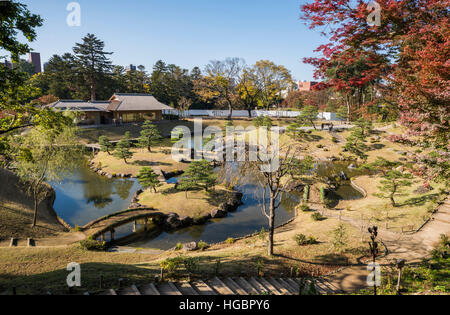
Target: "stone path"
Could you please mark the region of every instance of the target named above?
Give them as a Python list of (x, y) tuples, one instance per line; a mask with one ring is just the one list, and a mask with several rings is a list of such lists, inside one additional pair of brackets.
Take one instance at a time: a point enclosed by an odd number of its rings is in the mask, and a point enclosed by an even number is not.
[[(387, 265), (401, 259), (405, 260), (409, 263), (419, 262), (425, 258), (429, 257), (430, 252), (440, 240), (441, 234), (450, 234), (450, 196), (439, 208), (438, 212), (434, 215), (432, 220), (416, 233), (411, 235), (404, 235), (383, 230), (380, 230), (379, 237), (387, 247), (389, 254), (378, 262), (382, 265)], [(336, 287), (345, 292), (353, 292), (367, 287), (367, 277), (369, 273), (366, 265), (362, 264), (348, 268), (325, 278)], [(355, 219), (343, 218), (342, 216), (342, 220), (359, 227)]]

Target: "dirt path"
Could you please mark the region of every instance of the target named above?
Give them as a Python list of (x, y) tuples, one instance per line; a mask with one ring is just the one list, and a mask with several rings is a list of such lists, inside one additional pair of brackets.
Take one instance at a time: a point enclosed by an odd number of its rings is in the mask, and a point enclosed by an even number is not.
[[(450, 196), (440, 207), (438, 211), (433, 217), (433, 219), (418, 232), (411, 235), (404, 235), (383, 230), (380, 230), (380, 238), (386, 246), (389, 254), (378, 262), (382, 265), (386, 265), (391, 263), (398, 259), (403, 259), (410, 263), (418, 262), (428, 257), (435, 244), (439, 242), (441, 234), (450, 234)], [(366, 265), (353, 266), (342, 270), (331, 276), (326, 279), (345, 292), (353, 292), (367, 287), (367, 277), (369, 273)], [(350, 218), (342, 218), (342, 220), (356, 226), (361, 227), (359, 220)]]

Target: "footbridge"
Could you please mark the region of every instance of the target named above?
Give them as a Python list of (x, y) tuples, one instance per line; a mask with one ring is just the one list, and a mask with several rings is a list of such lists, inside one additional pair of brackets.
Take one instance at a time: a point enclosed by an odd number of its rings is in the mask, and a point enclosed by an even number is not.
[(138, 221), (144, 220), (144, 230), (147, 230), (147, 227), (149, 219), (160, 218), (164, 217), (165, 215), (152, 208), (141, 208), (139, 209), (130, 209), (115, 213), (101, 218), (93, 221), (89, 223), (81, 228), (84, 233), (89, 237), (95, 239), (101, 236), (103, 241), (105, 238), (105, 234), (110, 233), (111, 235), (111, 241), (114, 241), (114, 237), (115, 229), (131, 222), (135, 222), (136, 225)]

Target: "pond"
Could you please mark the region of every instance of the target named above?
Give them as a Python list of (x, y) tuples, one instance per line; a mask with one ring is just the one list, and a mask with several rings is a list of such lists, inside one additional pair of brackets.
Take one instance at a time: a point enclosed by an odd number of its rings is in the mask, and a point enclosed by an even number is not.
[[(237, 186), (236, 189), (244, 194), (244, 205), (240, 206), (236, 212), (230, 213), (227, 218), (212, 220), (205, 225), (190, 227), (173, 232), (167, 232), (160, 230), (156, 227), (148, 233), (135, 233), (134, 224), (128, 224), (116, 229), (116, 239), (128, 237), (125, 245), (140, 248), (150, 248), (166, 250), (174, 247), (178, 243), (184, 243), (196, 241), (204, 241), (208, 243), (215, 243), (224, 241), (229, 238), (238, 238), (259, 231), (263, 228), (268, 229), (268, 220), (263, 214), (261, 208), (262, 189), (250, 179), (244, 184)], [(60, 183), (51, 183), (56, 192), (56, 199), (54, 207), (59, 216), (73, 226), (82, 226), (93, 220), (128, 208), (133, 194), (141, 187), (135, 179), (109, 179), (101, 177), (94, 173), (86, 166), (82, 165), (69, 177)], [(294, 217), (295, 213), (294, 209), (302, 199), (303, 193), (299, 192), (284, 193), (281, 206), (277, 211), (276, 220), (276, 226), (282, 224)], [(333, 177), (344, 171), (349, 178), (358, 174), (348, 169), (349, 164), (331, 163), (329, 164), (321, 164), (318, 168), (318, 173), (324, 176)], [(351, 187), (350, 182), (344, 181), (334, 193), (337, 199), (344, 199), (349, 200), (362, 198), (361, 194)], [(141, 227), (137, 225), (137, 232), (141, 231)], [(169, 181), (174, 182), (176, 178)]]
[[(79, 166), (73, 174), (60, 183), (51, 183), (56, 192), (56, 199), (54, 207), (59, 216), (73, 226), (82, 226), (97, 218), (129, 208), (132, 196), (140, 187), (135, 179), (106, 179), (95, 174), (86, 166)], [(267, 231), (268, 225), (267, 218), (263, 215), (260, 207), (262, 191), (257, 185), (250, 183), (236, 187), (236, 189), (244, 194), (243, 204), (235, 213), (230, 213), (228, 218), (213, 220), (202, 226), (195, 226), (172, 232), (159, 231), (156, 227), (150, 233), (135, 235), (127, 245), (140, 248), (169, 249), (175, 246), (179, 242), (183, 243), (202, 240), (208, 243), (214, 243), (224, 241), (230, 237), (237, 238), (259, 231), (264, 227)], [(279, 225), (286, 222), (294, 216), (294, 209), (302, 197), (301, 193), (284, 194), (282, 205), (277, 213), (276, 224)], [(128, 224), (116, 229), (116, 238), (122, 238), (130, 235), (134, 228), (133, 224)]]

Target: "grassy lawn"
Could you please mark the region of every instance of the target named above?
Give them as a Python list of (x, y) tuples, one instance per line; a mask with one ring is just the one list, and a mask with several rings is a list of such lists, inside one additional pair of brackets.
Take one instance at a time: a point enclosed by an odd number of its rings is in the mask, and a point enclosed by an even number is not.
[[(98, 143), (99, 136), (107, 136), (112, 141), (117, 141), (121, 139), (125, 133), (127, 131), (131, 132), (133, 138), (138, 138), (140, 134), (142, 124), (135, 123), (137, 124), (130, 124), (123, 126), (112, 126), (106, 125), (99, 128), (83, 128), (79, 130), (78, 135), (81, 142), (89, 144)], [(194, 119), (186, 119), (188, 120), (166, 121), (155, 122), (159, 130), (164, 137), (170, 137), (172, 130), (179, 126), (187, 126), (193, 133), (194, 129)], [(204, 129), (210, 126), (216, 126), (225, 130), (225, 126), (228, 120), (222, 119), (203, 119), (202, 124)], [(236, 127), (241, 126), (245, 128), (253, 125), (253, 120), (249, 119), (234, 119), (232, 124)], [(292, 119), (273, 119), (273, 126), (286, 126), (290, 124), (295, 120)]]
[(139, 202), (146, 207), (154, 208), (163, 213), (177, 213), (180, 217), (187, 216), (194, 218), (209, 214), (213, 210), (217, 209), (220, 204), (226, 201), (229, 194), (224, 187), (218, 186), (215, 192), (208, 193), (204, 191), (191, 191), (187, 193), (187, 199), (185, 191), (178, 191), (174, 189), (174, 185), (166, 184), (159, 188), (156, 194), (149, 190), (145, 191), (140, 197)]
[(182, 170), (182, 171), (186, 170), (189, 165), (185, 163), (176, 162), (172, 157), (170, 147), (154, 147), (151, 153), (146, 149), (131, 149), (134, 154), (132, 159), (127, 160), (128, 163), (104, 152), (100, 152), (93, 160), (97, 166), (101, 166), (103, 170), (111, 174), (132, 174), (133, 176), (137, 176), (142, 167), (146, 167), (147, 166), (157, 168), (165, 172), (168, 172)]
[(47, 199), (39, 205), (38, 212), (38, 226), (35, 228), (30, 227), (33, 221), (34, 211), (34, 204), (30, 195), (25, 193), (23, 185), (18, 178), (10, 172), (0, 169), (0, 244), (3, 240), (8, 242), (11, 237), (24, 239), (31, 238), (38, 238), (52, 236), (56, 235), (65, 229), (58, 223), (55, 212), (48, 206), (49, 200)]
[[(78, 294), (88, 290), (92, 293), (99, 292), (99, 276), (103, 275), (106, 288), (117, 288), (117, 280), (122, 277), (127, 285), (142, 285), (153, 281), (160, 271), (159, 263), (163, 260), (181, 256), (199, 258), (199, 269), (196, 276), (203, 279), (215, 276), (217, 270), (220, 277), (244, 275), (249, 276), (258, 276), (258, 268), (266, 276), (288, 275), (292, 267), (298, 276), (324, 274), (339, 268), (339, 264), (352, 263), (365, 252), (365, 248), (358, 230), (346, 224), (346, 245), (342, 252), (334, 251), (331, 243), (333, 231), (340, 221), (332, 219), (316, 222), (311, 219), (311, 213), (302, 212), (292, 224), (278, 230), (275, 236), (275, 257), (269, 258), (266, 254), (266, 241), (261, 235), (227, 244), (215, 245), (205, 251), (192, 252), (188, 254), (183, 252), (167, 252), (160, 255), (126, 254), (91, 252), (83, 250), (77, 245), (59, 248), (34, 248), (0, 249), (0, 293), (16, 287), (18, 294), (46, 293), (50, 290), (53, 294), (67, 293), (66, 278), (69, 273), (66, 269), (68, 263), (75, 262), (81, 264), (82, 276), (82, 288), (77, 289)], [(297, 233), (315, 236), (320, 244), (300, 247), (296, 244), (293, 238)], [(182, 265), (176, 273), (168, 276), (168, 280), (185, 280), (187, 273)]]
[(354, 182), (359, 186), (365, 189), (368, 194), (368, 198), (352, 201), (343, 201), (336, 207), (343, 210), (341, 215), (360, 219), (362, 214), (365, 220), (370, 219), (372, 223), (380, 224), (380, 226), (385, 227), (386, 223), (389, 222), (389, 229), (400, 231), (402, 227), (409, 231), (410, 226), (417, 230), (430, 216), (432, 211), (436, 210), (438, 206), (437, 202), (448, 195), (445, 193), (441, 194), (445, 187), (443, 183), (431, 183), (434, 190), (424, 194), (417, 194), (413, 192), (423, 184), (422, 180), (416, 178), (412, 187), (406, 187), (403, 194), (395, 196), (399, 207), (393, 207), (389, 199), (382, 199), (373, 195), (379, 193), (378, 186), (381, 180), (379, 176), (363, 176), (355, 179)]

